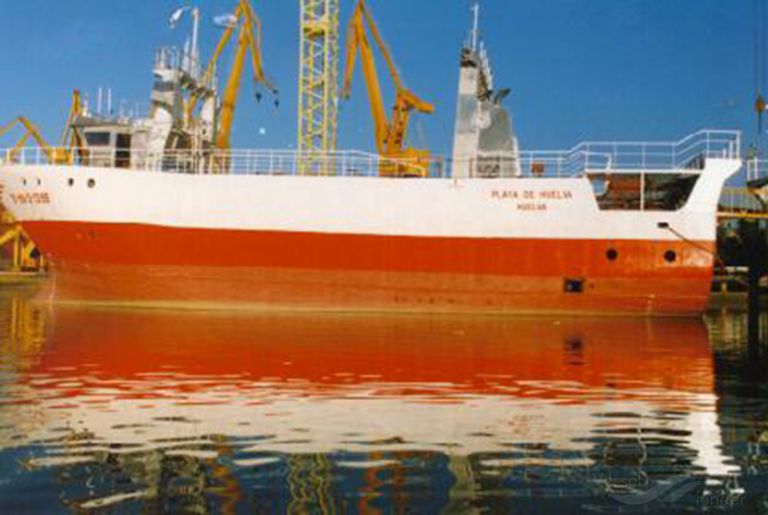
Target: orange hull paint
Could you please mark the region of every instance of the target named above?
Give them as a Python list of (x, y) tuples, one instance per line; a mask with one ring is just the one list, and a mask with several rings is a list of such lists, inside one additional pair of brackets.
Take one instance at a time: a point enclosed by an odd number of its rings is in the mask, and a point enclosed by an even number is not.
[[(315, 308), (418, 309), (434, 311), (573, 312), (685, 315), (700, 313), (707, 303), (712, 272), (713, 242), (691, 242), (413, 237), (193, 229), (121, 224), (30, 222), (24, 225), (55, 266), (55, 293), (59, 298), (100, 301), (183, 301), (252, 303)], [(582, 293), (565, 293), (566, 278), (583, 281)], [(610, 248), (618, 252), (616, 260), (607, 259)], [(674, 251), (675, 261), (666, 261), (665, 252)]]

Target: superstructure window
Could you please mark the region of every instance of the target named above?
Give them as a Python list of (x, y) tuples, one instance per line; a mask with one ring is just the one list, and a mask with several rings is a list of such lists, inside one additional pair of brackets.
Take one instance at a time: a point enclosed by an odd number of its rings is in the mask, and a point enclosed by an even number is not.
[(111, 142), (111, 134), (108, 132), (90, 132), (85, 134), (86, 140), (89, 146), (109, 146)]
[(687, 201), (699, 177), (699, 174), (647, 174), (645, 182), (645, 208), (651, 210), (674, 211), (683, 207)]
[(591, 174), (589, 178), (592, 184), (599, 207), (603, 210), (636, 210), (675, 211), (681, 209), (687, 202), (699, 177), (699, 174), (644, 173), (616, 173), (614, 174)]

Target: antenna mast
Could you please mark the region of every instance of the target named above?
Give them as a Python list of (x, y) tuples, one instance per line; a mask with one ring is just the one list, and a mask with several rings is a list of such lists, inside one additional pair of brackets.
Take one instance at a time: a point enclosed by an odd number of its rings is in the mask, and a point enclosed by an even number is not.
[(190, 70), (191, 74), (195, 79), (199, 79), (199, 68), (198, 45), (200, 14), (199, 8), (196, 7), (191, 10), (191, 14), (193, 21), (192, 36), (191, 51), (191, 55), (190, 59), (191, 63)]
[(476, 52), (478, 48), (479, 32), (479, 15), (480, 7), (479, 2), (476, 1), (473, 5), (471, 9), (473, 12), (473, 28), (471, 34), (471, 51)]

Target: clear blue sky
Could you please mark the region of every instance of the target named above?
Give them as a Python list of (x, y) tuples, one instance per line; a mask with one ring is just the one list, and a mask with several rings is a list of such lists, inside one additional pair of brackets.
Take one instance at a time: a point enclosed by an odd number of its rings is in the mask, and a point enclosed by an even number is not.
[[(482, 30), (495, 66), (497, 86), (513, 89), (508, 101), (524, 148), (566, 148), (583, 139), (676, 139), (702, 127), (741, 128), (749, 141), (756, 132), (753, 112), (752, 0), (483, 0), (482, 4)], [(0, 24), (0, 122), (22, 113), (39, 123), (50, 140), (56, 140), (64, 122), (71, 89), (88, 91), (93, 102), (98, 86), (112, 86), (115, 98), (147, 102), (151, 84), (151, 63), (156, 46), (181, 43), (183, 32), (170, 32), (167, 22), (169, 13), (185, 0), (4, 0)], [(436, 153), (450, 150), (455, 106), (459, 49), (470, 25), (469, 0), (368, 0), (408, 86), (438, 107), (435, 115), (420, 118), (413, 128), (413, 140), (424, 138)], [(286, 147), (295, 145), (298, 55), (298, 0), (253, 0), (264, 25), (265, 68), (281, 88), (281, 105), (277, 111), (269, 103), (255, 104), (251, 82), (244, 83), (235, 124), (234, 147)], [(362, 77), (357, 76), (352, 100), (343, 104), (339, 134), (340, 148), (372, 148), (371, 124)], [(232, 10), (234, 0), (198, 0), (205, 18), (202, 30), (203, 50), (208, 55), (219, 33), (210, 18)], [(354, 0), (341, 0), (344, 28)]]

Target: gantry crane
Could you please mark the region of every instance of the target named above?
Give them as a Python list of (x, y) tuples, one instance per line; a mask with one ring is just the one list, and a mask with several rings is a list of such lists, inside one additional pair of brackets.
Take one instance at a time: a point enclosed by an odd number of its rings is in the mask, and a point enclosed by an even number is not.
[[(217, 65), (225, 49), (231, 40), (234, 33), (238, 31), (233, 62), (221, 101), (218, 116), (219, 122), (214, 134), (214, 146), (219, 149), (229, 150), (233, 120), (247, 54), (250, 54), (255, 84), (265, 87), (272, 95), (277, 95), (278, 91), (263, 71), (261, 45), (261, 23), (249, 0), (238, 0), (237, 8), (228, 22), (211, 58), (206, 67), (202, 79), (202, 87), (192, 92), (185, 106), (185, 118), (190, 126), (195, 117), (195, 112), (202, 97), (212, 94), (212, 86)], [(261, 94), (257, 92), (259, 99)]]
[[(351, 91), (351, 84), (359, 51), (367, 87), (374, 124), (375, 139), (379, 154), (393, 161), (380, 166), (379, 174), (384, 176), (427, 175), (431, 155), (428, 150), (405, 147), (405, 141), (412, 111), (428, 114), (434, 113), (434, 105), (423, 100), (404, 86), (391, 55), (364, 1), (359, 0), (348, 27), (346, 55), (346, 66), (343, 96), (349, 98)], [(386, 64), (395, 87), (395, 100), (391, 120), (387, 118), (372, 48), (366, 32), (367, 26)], [(400, 165), (392, 165), (395, 161)]]

